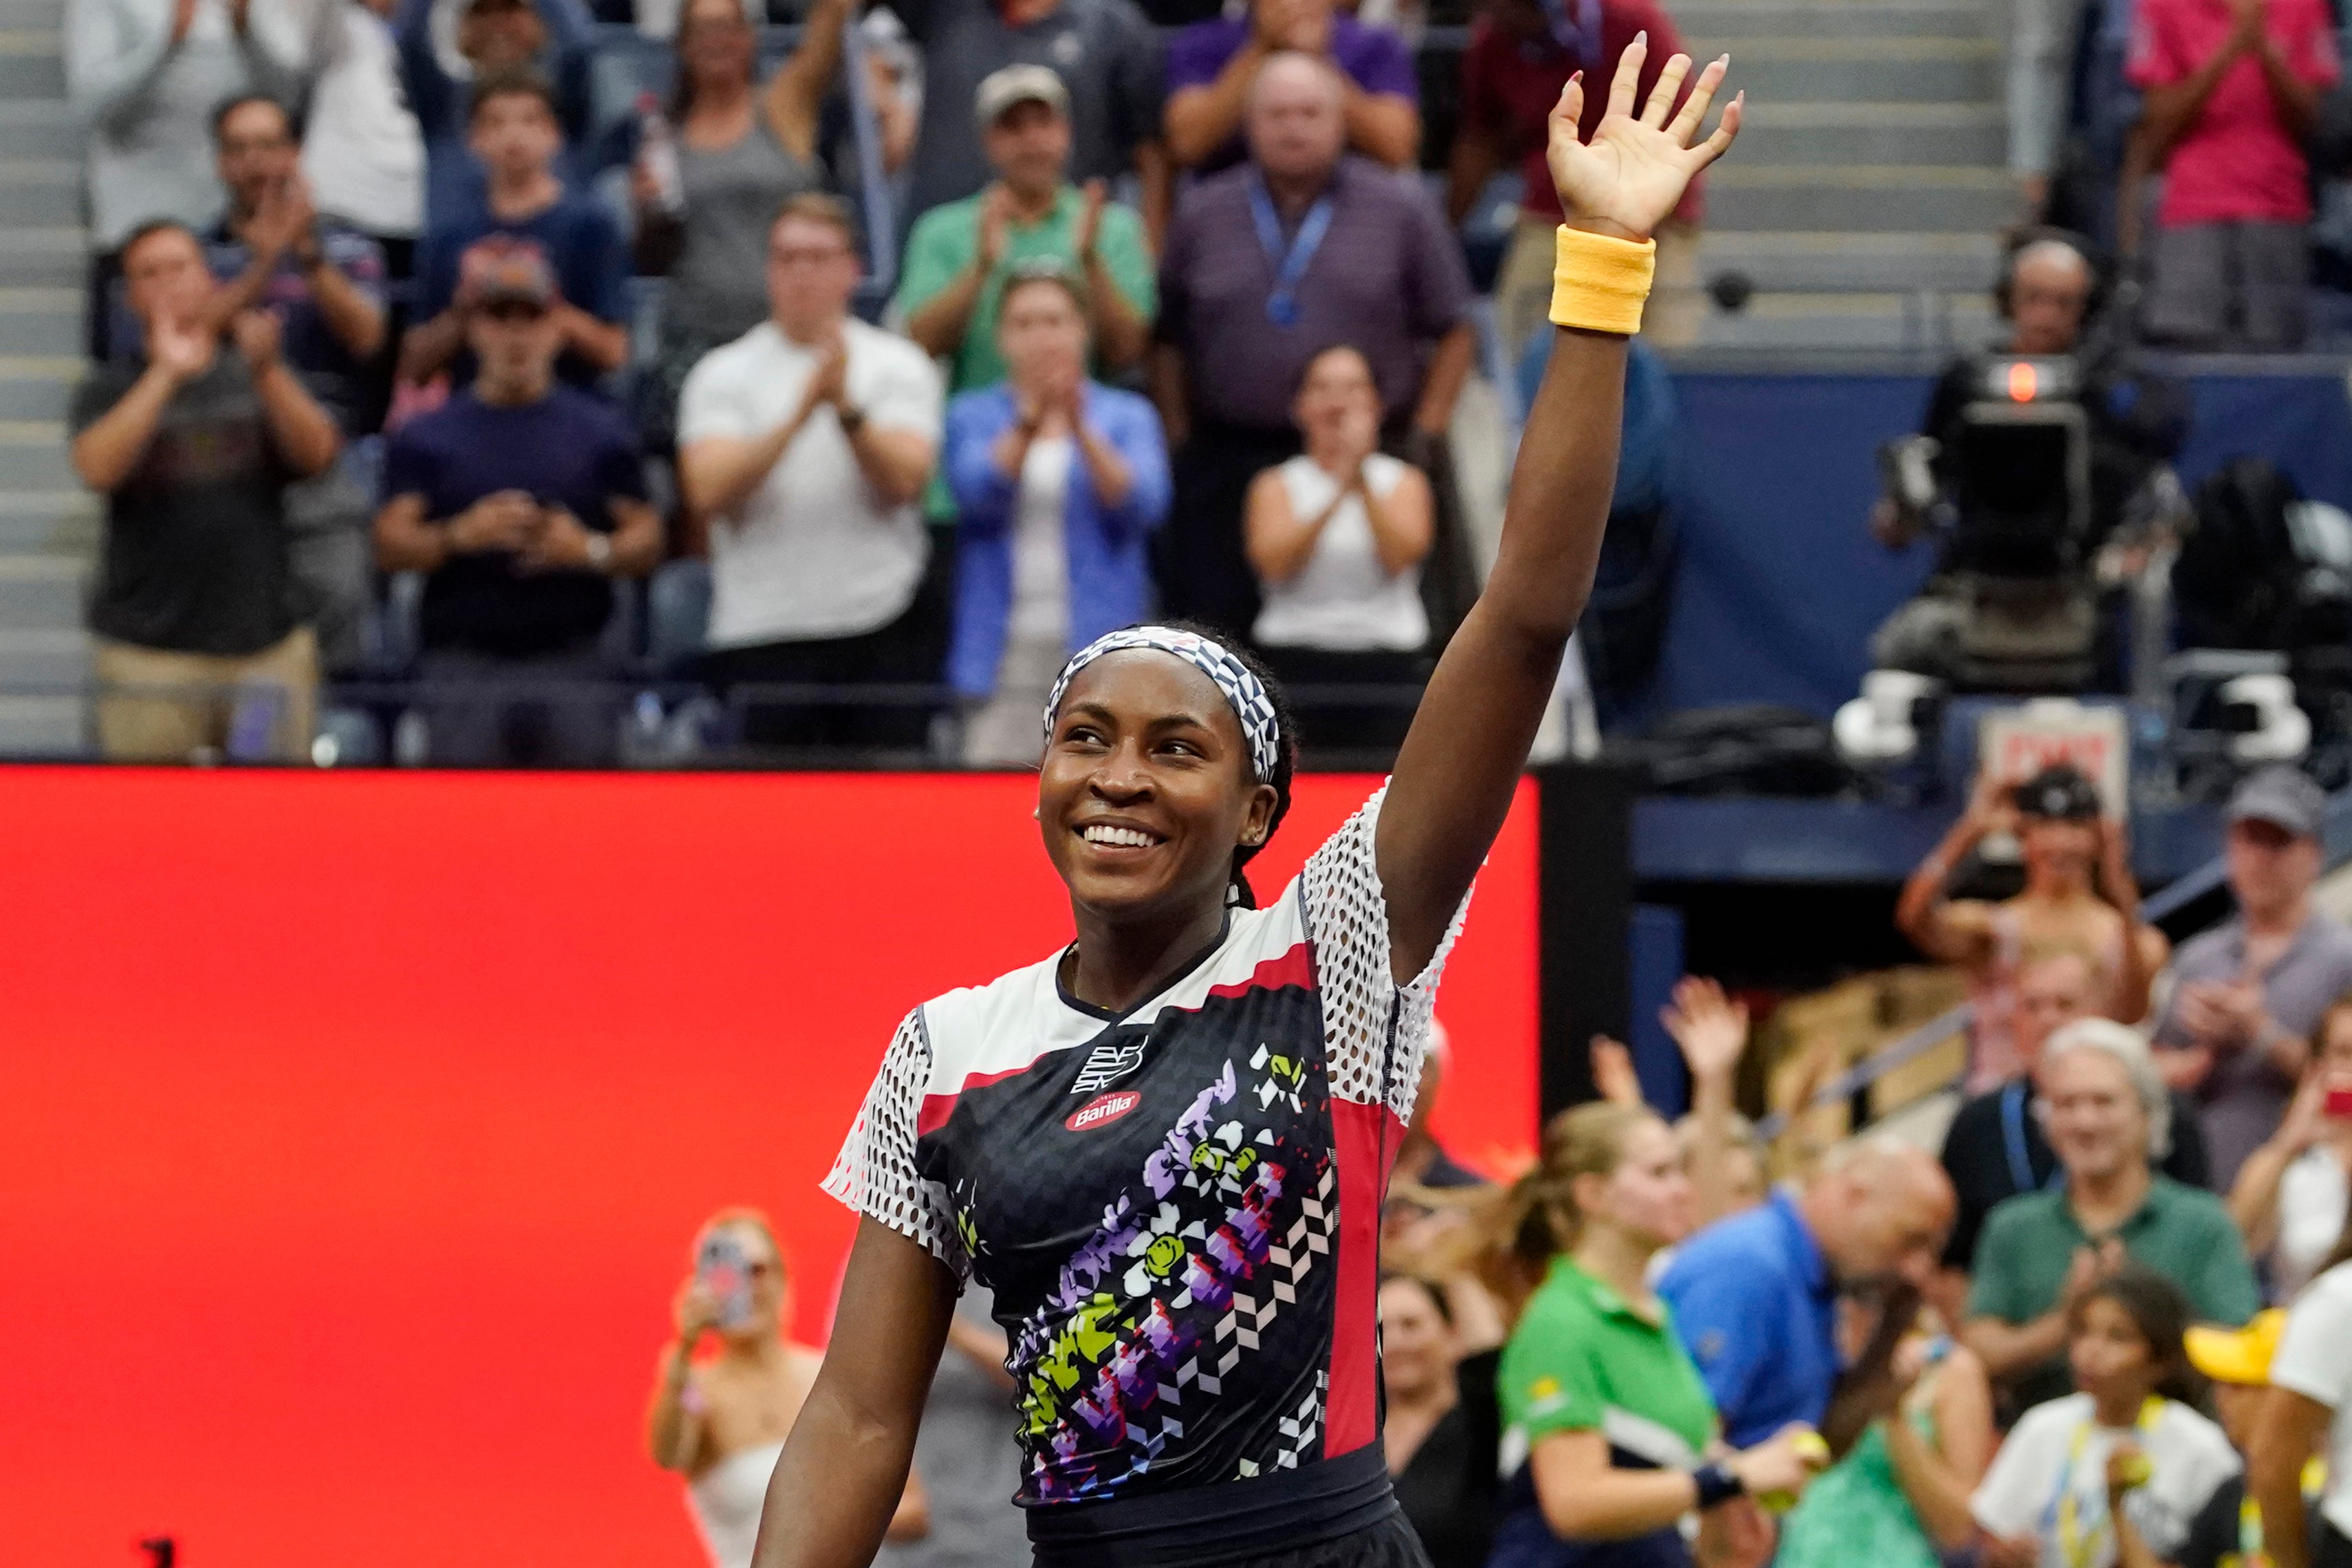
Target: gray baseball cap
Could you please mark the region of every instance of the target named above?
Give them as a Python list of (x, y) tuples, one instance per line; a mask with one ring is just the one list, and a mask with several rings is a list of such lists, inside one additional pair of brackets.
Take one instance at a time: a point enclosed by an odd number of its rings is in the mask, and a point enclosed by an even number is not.
[(2296, 768), (2282, 764), (2262, 768), (2239, 782), (2226, 808), (2226, 821), (2231, 824), (2252, 821), (2267, 822), (2300, 838), (2316, 836), (2323, 827), (2326, 806), (2326, 795), (2312, 779)]
[(1000, 68), (983, 78), (975, 93), (975, 109), (978, 124), (984, 130), (993, 126), (1007, 110), (1021, 103), (1032, 101), (1044, 102), (1066, 118), (1070, 110), (1067, 89), (1059, 75), (1050, 68), (1034, 64), (1016, 64)]

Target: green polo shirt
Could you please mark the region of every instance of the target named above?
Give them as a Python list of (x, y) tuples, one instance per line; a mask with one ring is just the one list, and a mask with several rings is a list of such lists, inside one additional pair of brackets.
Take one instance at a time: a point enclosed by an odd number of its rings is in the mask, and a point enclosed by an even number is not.
[(1671, 1310), (1661, 1301), (1659, 1320), (1645, 1319), (1619, 1293), (1561, 1255), (1528, 1302), (1499, 1363), (1497, 1390), (1513, 1467), (1536, 1440), (1558, 1431), (1600, 1431), (1613, 1447), (1665, 1468), (1693, 1469), (1717, 1429), (1717, 1412), (1702, 1378), (1674, 1329)]
[[(1075, 231), (1085, 204), (1081, 191), (1066, 183), (1049, 214), (1035, 223), (1009, 225), (1004, 253), (982, 291), (960, 350), (952, 361), (950, 394), (992, 384), (1007, 373), (995, 337), (1003, 285), (1016, 262), (1042, 256), (1057, 256), (1076, 269)], [(901, 318), (910, 316), (951, 284), (976, 256), (982, 196), (976, 195), (928, 211), (917, 221), (908, 240), (895, 306)], [(1156, 277), (1139, 218), (1130, 207), (1108, 202), (1100, 213), (1095, 250), (1115, 287), (1148, 322), (1157, 313)]]
[[(2132, 1259), (2181, 1287), (2200, 1321), (2241, 1325), (2261, 1307), (2260, 1291), (2240, 1235), (2219, 1197), (2157, 1173), (2143, 1206), (2115, 1232)], [(2017, 1325), (2032, 1322), (2056, 1306), (2074, 1255), (2091, 1240), (2076, 1218), (2063, 1186), (2012, 1197), (1993, 1207), (1977, 1249), (1969, 1312)], [(2063, 1360), (2021, 1377), (2016, 1388), (2021, 1404), (2064, 1395), (2071, 1387)]]

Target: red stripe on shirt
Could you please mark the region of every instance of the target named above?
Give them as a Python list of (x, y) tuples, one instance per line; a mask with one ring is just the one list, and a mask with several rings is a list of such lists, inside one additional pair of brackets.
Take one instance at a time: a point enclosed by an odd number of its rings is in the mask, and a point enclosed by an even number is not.
[(1242, 996), (1253, 989), (1273, 989), (1293, 987), (1312, 990), (1316, 988), (1311, 949), (1304, 940), (1276, 956), (1260, 962), (1246, 979), (1213, 987), (1206, 994), (1212, 998), (1231, 998)]
[(954, 1093), (930, 1094), (924, 1098), (919, 1114), (917, 1128), (918, 1137), (927, 1135), (944, 1124), (949, 1119), (961, 1094), (1025, 1072), (1036, 1064), (1033, 1062), (1023, 1066), (992, 1073), (972, 1074), (965, 1078)]
[(1379, 1436), (1377, 1313), (1381, 1202), (1391, 1164), (1406, 1128), (1385, 1105), (1330, 1099), (1339, 1207), (1335, 1318), (1328, 1375), (1324, 1458), (1337, 1458), (1369, 1444)]

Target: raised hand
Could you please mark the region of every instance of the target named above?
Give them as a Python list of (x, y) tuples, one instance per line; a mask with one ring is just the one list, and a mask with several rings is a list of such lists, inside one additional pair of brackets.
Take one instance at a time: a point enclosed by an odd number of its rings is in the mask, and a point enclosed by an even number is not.
[(1670, 1005), (1661, 1010), (1661, 1023), (1677, 1044), (1694, 1078), (1703, 1080), (1728, 1076), (1735, 1069), (1747, 1043), (1749, 1018), (1745, 1004), (1731, 1002), (1717, 981), (1687, 975), (1675, 986)]
[(1640, 1082), (1626, 1045), (1606, 1035), (1595, 1035), (1589, 1045), (1590, 1060), (1596, 1094), (1602, 1100), (1615, 1104), (1637, 1106), (1643, 1103)]
[(1692, 62), (1679, 53), (1668, 59), (1646, 103), (1636, 111), (1634, 100), (1649, 42), (1643, 32), (1622, 51), (1609, 92), (1606, 112), (1588, 143), (1579, 135), (1584, 89), (1581, 72), (1572, 76), (1551, 113), (1547, 162), (1569, 225), (1634, 241), (1646, 240), (1678, 204), (1691, 179), (1729, 148), (1738, 132), (1744, 108), (1744, 93), (1727, 106), (1714, 133), (1692, 144), (1727, 68), (1727, 54), (1706, 66), (1679, 113), (1666, 119)]

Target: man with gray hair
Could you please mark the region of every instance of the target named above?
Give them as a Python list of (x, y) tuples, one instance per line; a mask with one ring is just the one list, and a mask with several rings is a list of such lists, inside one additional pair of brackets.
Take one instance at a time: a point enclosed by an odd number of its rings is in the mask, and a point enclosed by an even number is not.
[(1346, 152), (1346, 84), (1328, 59), (1287, 49), (1269, 55), (1252, 81), (1247, 105), (1249, 162), (1192, 183), (1178, 204), (1162, 258), (1153, 392), (1173, 445), (1175, 500), (1160, 538), (1160, 578), (1165, 612), (1243, 633), (1256, 622), (1260, 592), (1243, 548), (1242, 511), (1251, 480), (1300, 451), (1290, 407), (1307, 365), (1323, 350), (1344, 344), (1361, 352), (1377, 384), (1386, 444), (1404, 446), (1424, 470), (1444, 458), (1444, 434), (1474, 356), (1470, 284), (1459, 247), (1435, 201), (1416, 179)]
[(2294, 767), (2280, 765), (2259, 770), (2242, 782), (2228, 804), (2225, 863), (2238, 911), (2230, 920), (2183, 945), (2172, 964), (2177, 987), (2154, 1031), (2158, 1062), (2168, 1081), (2195, 1098), (2211, 1156), (2213, 1186), (2226, 1194), (2245, 1159), (2274, 1133), (2309, 1060), (2311, 1037), (2326, 1008), (2352, 988), (2352, 930), (2315, 906), (2311, 894), (2324, 868), (2325, 794), (2317, 784)]
[(2009, 1198), (1993, 1209), (1978, 1249), (1964, 1337), (2021, 1408), (2064, 1395), (2072, 1386), (2065, 1359), (2072, 1312), (2082, 1291), (2131, 1260), (2164, 1275), (2182, 1289), (2203, 1321), (2239, 1325), (2260, 1307), (2260, 1293), (2242, 1240), (2218, 1197), (2171, 1180), (2153, 1167), (2170, 1148), (2171, 1099), (2141, 1034), (2111, 1019), (2084, 1019), (2061, 1029), (2044, 1044), (2039, 1075), (2044, 1130), (2064, 1172), (2062, 1185)]

